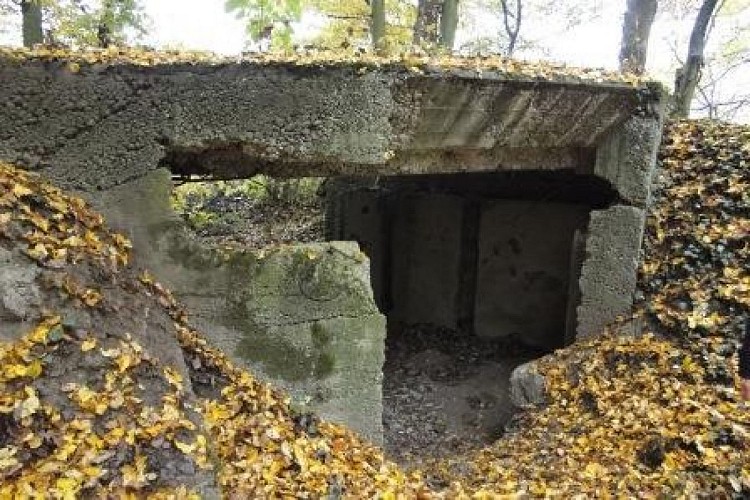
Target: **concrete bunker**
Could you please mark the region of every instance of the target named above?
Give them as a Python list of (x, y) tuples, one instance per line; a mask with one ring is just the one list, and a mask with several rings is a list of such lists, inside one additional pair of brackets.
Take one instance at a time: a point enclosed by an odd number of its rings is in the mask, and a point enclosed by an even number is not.
[[(571, 343), (575, 339), (581, 295), (579, 284), (586, 255), (585, 244), (593, 214), (604, 213), (621, 200), (609, 180), (581, 172), (592, 166), (583, 164), (579, 169), (404, 175), (373, 177), (329, 176), (318, 193), (325, 197), (326, 241), (355, 243), (369, 259), (369, 280), (379, 312), (387, 317), (382, 395), (384, 445), (395, 459), (406, 461), (482, 446), (499, 436), (515, 411), (508, 396), (510, 372), (520, 364)], [(324, 322), (311, 323), (311, 357), (304, 354), (305, 347), (294, 356), (306, 359), (292, 378), (304, 378), (306, 373), (325, 379), (338, 362), (322, 343), (331, 341)], [(243, 341), (243, 356), (263, 365), (273, 377), (289, 371), (279, 370), (277, 348), (267, 341), (267, 335)], [(225, 152), (169, 153), (161, 163), (179, 175), (211, 172), (201, 161)], [(306, 296), (316, 302), (329, 302), (337, 292), (315, 286), (319, 293)]]
[[(234, 359), (303, 398), (324, 417), (347, 424), (378, 441), (382, 436), (382, 375), (385, 322), (374, 301), (396, 321), (432, 323), (486, 337), (516, 333), (550, 349), (576, 338), (599, 334), (605, 325), (631, 307), (642, 232), (661, 127), (661, 93), (657, 87), (584, 72), (539, 74), (532, 67), (517, 74), (468, 64), (454, 69), (426, 64), (419, 72), (396, 64), (218, 62), (162, 64), (144, 67), (126, 62), (69, 65), (60, 60), (0, 58), (0, 102), (8, 103), (0, 117), (0, 158), (41, 174), (88, 199), (116, 229), (129, 233), (142, 262), (186, 304), (196, 325)], [(357, 239), (372, 257), (373, 275), (355, 244), (325, 243), (292, 247), (263, 256), (245, 252), (215, 252), (192, 240), (168, 205), (172, 173), (241, 179), (259, 173), (282, 177), (333, 176), (329, 219), (332, 238)], [(533, 317), (497, 307), (497, 302), (521, 300), (502, 286), (515, 278), (529, 284), (530, 310), (554, 302), (556, 312)], [(249, 358), (243, 346), (260, 342), (281, 356), (274, 362)], [(327, 302), (298, 292), (301, 285), (336, 291)], [(426, 302), (415, 287), (432, 292)], [(550, 192), (563, 192), (545, 200), (546, 185)]]

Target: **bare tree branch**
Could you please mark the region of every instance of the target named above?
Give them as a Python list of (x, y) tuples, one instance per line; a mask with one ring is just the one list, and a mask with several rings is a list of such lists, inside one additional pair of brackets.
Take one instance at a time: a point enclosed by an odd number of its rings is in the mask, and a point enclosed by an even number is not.
[(506, 56), (511, 56), (515, 50), (521, 26), (522, 18), (522, 0), (513, 0), (515, 3), (515, 8), (512, 12), (507, 0), (501, 0), (501, 6), (503, 17), (505, 32), (508, 38), (508, 45), (506, 51)]
[(704, 65), (704, 52), (710, 23), (715, 15), (718, 0), (704, 0), (696, 17), (690, 38), (687, 57), (684, 65), (677, 70), (675, 81), (675, 104), (673, 112), (674, 117), (689, 117), (690, 108), (696, 89), (701, 77), (701, 72)]

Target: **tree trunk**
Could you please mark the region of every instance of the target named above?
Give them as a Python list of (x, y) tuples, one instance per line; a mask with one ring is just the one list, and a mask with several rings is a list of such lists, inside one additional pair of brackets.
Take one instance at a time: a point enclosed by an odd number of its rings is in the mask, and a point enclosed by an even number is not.
[(418, 10), (413, 35), (413, 44), (418, 46), (423, 45), (435, 46), (438, 42), (439, 29), (442, 7), (442, 0), (418, 0)]
[(32, 47), (33, 45), (43, 43), (42, 18), (42, 11), (40, 6), (37, 2), (29, 0), (22, 0), (20, 5), (22, 14), (22, 25), (23, 43), (25, 47)]
[(439, 45), (451, 51), (453, 49), (458, 21), (458, 0), (443, 0), (442, 14), (440, 20), (440, 34)]
[(371, 30), (372, 44), (375, 49), (382, 48), (384, 35), (385, 35), (385, 0), (371, 0), (371, 13), (372, 17), (371, 22)]
[(700, 80), (702, 68), (704, 64), (704, 50), (710, 22), (715, 13), (718, 0), (704, 0), (695, 21), (691, 34), (687, 57), (683, 66), (677, 70), (675, 79), (674, 106), (672, 116), (676, 118), (687, 118), (690, 113), (690, 108), (697, 85)]
[(501, 0), (501, 6), (503, 17), (505, 31), (508, 38), (508, 44), (506, 50), (506, 56), (512, 56), (516, 46), (520, 30), (522, 17), (522, 0), (515, 0), (515, 9), (511, 10), (508, 0)]
[(657, 8), (657, 0), (628, 0), (624, 19), (620, 54), (619, 56), (620, 68), (621, 72), (628, 72), (640, 75), (645, 71), (649, 36)]

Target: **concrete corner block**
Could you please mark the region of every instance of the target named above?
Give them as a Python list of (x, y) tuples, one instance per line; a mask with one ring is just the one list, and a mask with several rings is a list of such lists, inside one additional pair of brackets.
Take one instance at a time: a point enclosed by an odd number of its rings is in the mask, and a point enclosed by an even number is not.
[(382, 442), (382, 373), (386, 328), (385, 317), (377, 310), (370, 285), (369, 261), (355, 242), (330, 242), (286, 246), (270, 251), (267, 255), (243, 256), (229, 266), (233, 285), (228, 298), (229, 326), (235, 333), (220, 339), (226, 352), (263, 378), (288, 391), (294, 404), (302, 411), (312, 410), (329, 420), (346, 424), (374, 442)]
[(581, 299), (577, 309), (577, 320), (576, 337), (581, 338), (601, 334), (605, 326), (621, 315), (629, 312), (632, 304), (632, 297), (635, 291), (640, 248), (645, 222), (645, 210), (636, 207), (617, 205), (604, 210), (592, 211), (588, 228), (585, 248), (586, 256), (582, 266), (579, 284)]
[(510, 394), (511, 400), (516, 407), (522, 408), (531, 405), (539, 405), (545, 402), (545, 379), (537, 370), (535, 362), (529, 362), (520, 365), (513, 370), (510, 379)]
[(655, 171), (656, 159), (661, 138), (662, 122), (658, 117), (632, 117), (619, 127), (614, 129), (598, 147), (594, 169), (594, 174), (610, 182), (624, 201), (630, 204), (642, 207), (649, 205), (652, 180)]
[(318, 414), (331, 421), (343, 424), (355, 429), (372, 442), (382, 444), (383, 435), (382, 418), (382, 390), (383, 376), (382, 369), (385, 359), (384, 347), (386, 326), (386, 318), (378, 313), (354, 318), (336, 318), (307, 324), (311, 331), (316, 332), (327, 332), (328, 338), (327, 343), (321, 343), (321, 338), (314, 333), (314, 346), (328, 361), (329, 373), (308, 380), (302, 397)]

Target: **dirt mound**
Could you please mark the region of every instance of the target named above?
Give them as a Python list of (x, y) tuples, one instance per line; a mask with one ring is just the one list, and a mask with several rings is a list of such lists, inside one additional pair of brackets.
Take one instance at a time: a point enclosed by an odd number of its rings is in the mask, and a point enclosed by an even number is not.
[(417, 466), (425, 459), (446, 458), (482, 448), (502, 436), (505, 425), (516, 411), (510, 400), (509, 383), (511, 372), (516, 366), (541, 356), (545, 351), (522, 346), (516, 339), (486, 339), (428, 325), (412, 325), (396, 328), (392, 325), (386, 343), (387, 353), (383, 373), (383, 405), (384, 447), (389, 457), (404, 465)]

